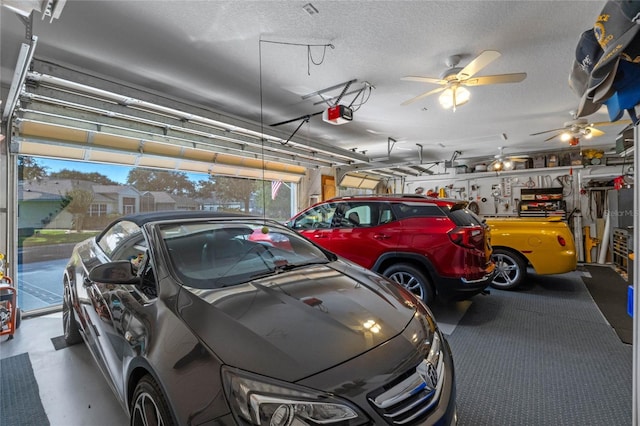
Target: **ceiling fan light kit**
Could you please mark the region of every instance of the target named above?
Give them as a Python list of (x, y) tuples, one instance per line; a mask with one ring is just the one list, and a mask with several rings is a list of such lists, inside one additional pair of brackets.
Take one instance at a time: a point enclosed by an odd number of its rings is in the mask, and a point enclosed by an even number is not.
[(441, 106), (445, 109), (451, 109), (455, 112), (457, 107), (466, 104), (470, 99), (470, 92), (466, 88), (455, 85), (444, 90), (439, 97), (439, 102)]
[[(576, 140), (578, 141), (582, 138), (589, 139), (601, 136), (606, 133), (596, 127), (603, 126), (630, 124), (632, 120), (622, 120), (614, 122), (590, 122), (585, 118), (575, 118), (564, 123), (564, 127), (561, 128), (548, 130), (532, 134), (530, 136), (540, 135), (546, 133), (554, 132), (556, 133), (544, 140), (547, 142), (559, 137), (562, 142), (570, 142), (571, 147), (577, 145)], [(576, 113), (572, 110), (571, 114), (575, 117)]]
[[(499, 147), (499, 154), (495, 155), (494, 160), (490, 163), (488, 167), (488, 171), (498, 172), (516, 170), (516, 163), (524, 163), (524, 168), (528, 168), (526, 164), (530, 163), (530, 158), (527, 156), (505, 156), (504, 151), (504, 147)], [(506, 141), (506, 134), (504, 138)]]

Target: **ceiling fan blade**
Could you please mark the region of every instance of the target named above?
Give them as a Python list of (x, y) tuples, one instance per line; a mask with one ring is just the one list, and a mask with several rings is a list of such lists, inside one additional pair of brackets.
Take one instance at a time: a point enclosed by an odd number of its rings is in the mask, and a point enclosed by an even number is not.
[(447, 82), (448, 81), (438, 78), (427, 77), (415, 76), (406, 76), (401, 78), (401, 80), (410, 81), (429, 83), (436, 84), (446, 84)]
[(438, 93), (445, 90), (447, 86), (442, 86), (444, 87), (437, 88), (433, 90), (423, 93), (422, 94), (403, 102), (401, 105), (407, 105), (433, 94)]
[(592, 137), (597, 137), (601, 136), (605, 134), (606, 133), (594, 127), (589, 126), (585, 128), (589, 130)]
[(471, 77), (476, 74), (496, 59), (502, 55), (499, 52), (491, 50), (486, 50), (482, 52), (458, 73), (455, 77), (459, 80), (465, 80)]
[(523, 81), (527, 75), (526, 73), (512, 73), (510, 74), (504, 74), (483, 76), (474, 78), (467, 79), (461, 82), (461, 84), (469, 86), (475, 86), (495, 84), (506, 83), (515, 83)]
[(561, 133), (558, 133), (544, 140), (544, 142), (546, 142), (550, 141), (555, 138), (561, 135)]
[(564, 126), (563, 128), (553, 129), (545, 131), (535, 133), (531, 134), (530, 135), (530, 136), (534, 136), (543, 134), (551, 132), (557, 132), (563, 130), (565, 130)]
[(632, 121), (630, 120), (619, 120), (617, 121), (607, 121), (599, 122), (589, 123), (588, 127), (594, 127), (594, 126), (598, 127), (614, 125), (627, 125), (632, 123)]

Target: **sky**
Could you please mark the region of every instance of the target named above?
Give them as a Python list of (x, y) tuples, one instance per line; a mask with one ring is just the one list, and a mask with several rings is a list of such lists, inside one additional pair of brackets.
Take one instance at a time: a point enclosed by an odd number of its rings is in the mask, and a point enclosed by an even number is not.
[[(106, 176), (113, 181), (124, 184), (127, 180), (128, 173), (133, 167), (127, 166), (113, 165), (98, 163), (75, 161), (59, 160), (44, 158), (36, 158), (37, 163), (41, 166), (46, 168), (47, 173), (57, 172), (64, 169), (73, 170), (86, 173), (91, 173), (96, 172)], [(208, 179), (207, 174), (190, 173), (186, 173), (189, 180), (195, 182)]]

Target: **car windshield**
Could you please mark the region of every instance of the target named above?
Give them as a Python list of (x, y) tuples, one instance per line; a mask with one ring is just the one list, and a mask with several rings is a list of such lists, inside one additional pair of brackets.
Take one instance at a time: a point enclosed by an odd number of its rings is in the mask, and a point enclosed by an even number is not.
[(322, 264), (330, 261), (325, 252), (294, 232), (277, 223), (243, 219), (242, 221), (204, 221), (175, 223), (160, 225), (160, 233), (166, 246), (172, 268), (176, 276), (184, 285), (201, 289), (212, 289), (237, 285), (256, 278), (279, 273), (312, 264)]

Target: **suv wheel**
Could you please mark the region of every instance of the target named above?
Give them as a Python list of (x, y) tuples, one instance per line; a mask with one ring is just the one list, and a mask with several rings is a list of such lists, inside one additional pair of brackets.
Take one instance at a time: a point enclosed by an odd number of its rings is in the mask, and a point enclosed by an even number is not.
[(434, 299), (434, 292), (432, 284), (425, 274), (417, 268), (409, 264), (399, 263), (391, 266), (384, 271), (383, 275), (398, 283), (423, 300), (426, 304), (430, 304)]
[(513, 289), (520, 285), (525, 278), (527, 265), (521, 257), (513, 251), (506, 249), (493, 249), (492, 258), (496, 265), (497, 272), (491, 284), (491, 287), (504, 290)]

